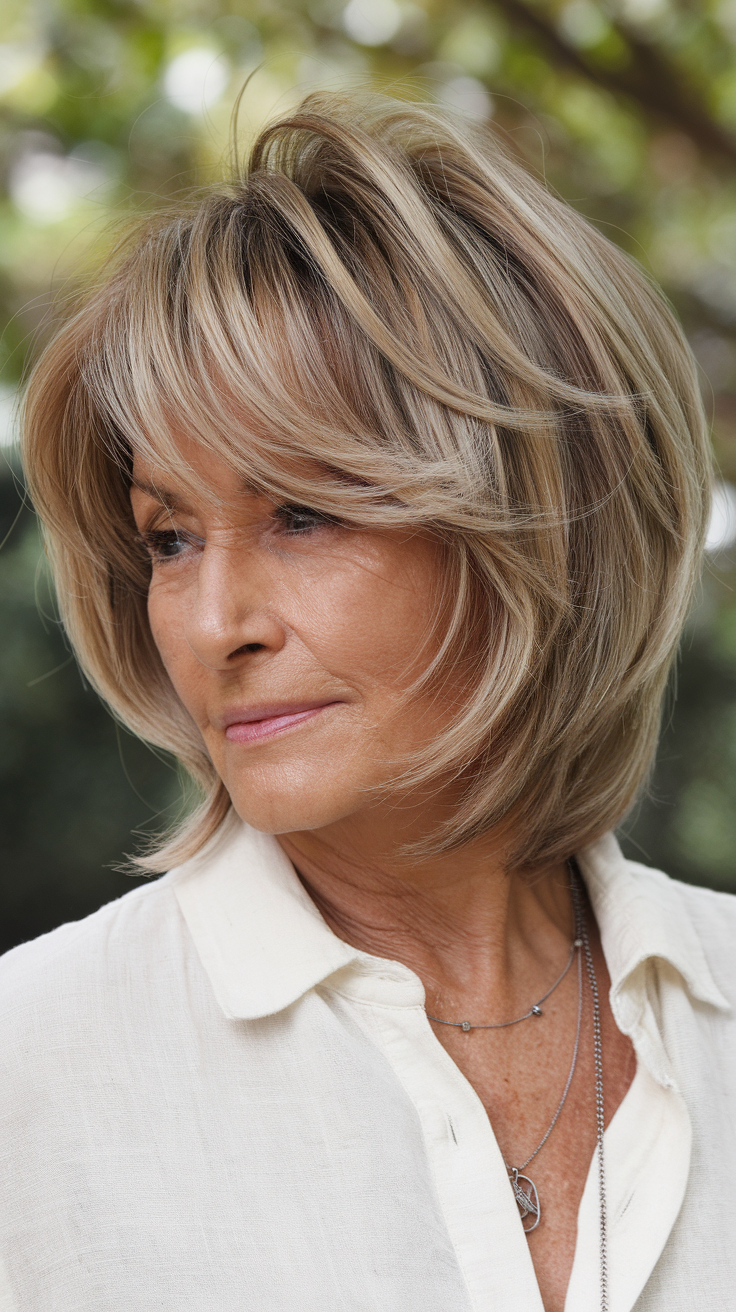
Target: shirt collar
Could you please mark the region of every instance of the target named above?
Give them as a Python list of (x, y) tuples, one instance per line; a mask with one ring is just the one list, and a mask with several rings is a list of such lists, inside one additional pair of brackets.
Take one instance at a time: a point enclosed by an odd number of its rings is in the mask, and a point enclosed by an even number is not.
[[(371, 958), (338, 938), (324, 921), (275, 838), (234, 820), (197, 856), (171, 873), (174, 891), (220, 1006), (229, 1018), (257, 1019), (280, 1011), (338, 971), (352, 965), (370, 970), (372, 964), (392, 973), (395, 986), (412, 975), (403, 967)], [(695, 999), (726, 1010), (730, 1007), (715, 983), (677, 884), (660, 873), (625, 860), (613, 835), (608, 835), (580, 853), (577, 859), (593, 905), (612, 982), (611, 999), (618, 1022), (627, 1033), (632, 1031), (641, 1002), (641, 967), (652, 958), (667, 961), (677, 970)]]
[(273, 836), (232, 821), (224, 833), (198, 855), (172, 873), (175, 894), (221, 1008), (229, 1018), (255, 1019), (281, 1011), (336, 971), (363, 955), (335, 936), (304, 889), (292, 865)]
[(613, 1001), (619, 997), (646, 962), (655, 959), (666, 961), (679, 973), (693, 998), (721, 1009), (731, 1010), (729, 1004), (716, 984), (683, 896), (683, 886), (660, 872), (626, 859), (612, 833), (580, 852), (577, 859), (600, 931), (602, 944), (611, 980)]

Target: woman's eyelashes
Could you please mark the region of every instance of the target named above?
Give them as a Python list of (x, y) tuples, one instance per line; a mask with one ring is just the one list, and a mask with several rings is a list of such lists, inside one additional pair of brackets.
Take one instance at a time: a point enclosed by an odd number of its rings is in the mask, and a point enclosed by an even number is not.
[[(150, 528), (139, 533), (136, 539), (144, 548), (153, 564), (162, 564), (180, 559), (192, 551), (201, 551), (206, 544), (204, 538), (188, 530), (171, 526), (162, 529)], [(337, 522), (333, 517), (306, 506), (289, 504), (283, 504), (273, 511), (268, 522), (271, 530), (275, 529), (281, 537), (296, 538), (306, 537), (325, 527), (334, 527)]]
[(153, 564), (162, 564), (180, 558), (188, 548), (201, 548), (204, 544), (202, 539), (188, 532), (174, 529), (159, 530), (151, 529), (137, 535), (137, 539), (146, 551)]
[(322, 528), (335, 526), (337, 521), (327, 514), (302, 505), (295, 505), (287, 503), (278, 507), (274, 513), (274, 517), (282, 532), (290, 537), (305, 536)]

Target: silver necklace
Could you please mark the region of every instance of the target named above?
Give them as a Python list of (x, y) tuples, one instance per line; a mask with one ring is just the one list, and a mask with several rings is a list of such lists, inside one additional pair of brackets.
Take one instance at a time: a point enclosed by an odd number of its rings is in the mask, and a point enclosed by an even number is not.
[[(599, 1272), (600, 1312), (609, 1312), (607, 1233), (607, 1198), (604, 1153), (604, 1132), (605, 1128), (601, 1014), (599, 993), (583, 904), (580, 876), (571, 865), (571, 889), (574, 909), (576, 933), (575, 945), (583, 948), (578, 957), (578, 1013), (575, 1046), (570, 1070), (563, 1094), (554, 1116), (544, 1136), (534, 1151), (519, 1168), (511, 1168), (505, 1163), (523, 1223), (527, 1216), (533, 1216), (532, 1224), (523, 1227), (528, 1234), (538, 1226), (541, 1216), (538, 1194), (532, 1181), (522, 1173), (544, 1145), (556, 1123), (565, 1102), (577, 1061), (582, 1013), (582, 957), (584, 956), (593, 1005), (593, 1022), (596, 1128), (599, 1196)], [(530, 1189), (524, 1190), (519, 1181), (525, 1181)]]
[[(578, 1002), (576, 1032), (572, 1058), (566, 1082), (554, 1115), (541, 1140), (521, 1165), (513, 1167), (504, 1161), (520, 1213), (524, 1230), (529, 1233), (536, 1229), (541, 1220), (541, 1205), (536, 1185), (524, 1172), (546, 1143), (559, 1118), (565, 1103), (577, 1064), (579, 1049), (583, 1004), (582, 969), (582, 956), (580, 950), (585, 942), (581, 936), (576, 907), (576, 937), (573, 944), (573, 951), (577, 950)], [(529, 1225), (524, 1223), (531, 1217)]]
[(522, 1016), (510, 1021), (493, 1024), (472, 1024), (467, 1021), (449, 1021), (428, 1015), (429, 1020), (460, 1028), (464, 1031), (506, 1028), (530, 1017), (542, 1015), (541, 1005), (554, 991), (566, 976), (577, 952), (578, 1001), (576, 1033), (571, 1063), (563, 1091), (552, 1119), (537, 1146), (519, 1166), (512, 1166), (504, 1161), (525, 1232), (530, 1234), (541, 1222), (541, 1205), (537, 1188), (533, 1180), (525, 1173), (526, 1169), (545, 1145), (557, 1122), (563, 1109), (576, 1068), (579, 1050), (583, 1004), (582, 954), (586, 936), (585, 922), (576, 879), (571, 870), (571, 886), (575, 923), (575, 936), (571, 945), (569, 959), (561, 974), (545, 995)]
[(571, 865), (573, 897), (577, 915), (579, 906), (582, 922), (583, 950), (593, 1003), (593, 1023), (596, 1123), (599, 1195), (599, 1258), (600, 1280), (600, 1312), (609, 1312), (608, 1281), (607, 1220), (607, 1198), (604, 1153), (604, 1139), (605, 1121), (601, 1018), (598, 986), (582, 903), (579, 875)]
[(522, 1015), (509, 1021), (486, 1024), (472, 1023), (466, 1020), (460, 1021), (447, 1020), (427, 1014), (429, 1020), (445, 1025), (460, 1028), (465, 1032), (473, 1030), (489, 1030), (506, 1028), (517, 1024), (532, 1017), (539, 1017), (543, 1016), (542, 1005), (562, 982), (571, 968), (576, 949), (582, 945), (577, 936), (571, 945), (568, 960), (562, 972), (545, 994)]
[[(578, 951), (578, 1010), (574, 1051), (565, 1087), (551, 1122), (536, 1148), (519, 1167), (511, 1167), (504, 1161), (525, 1232), (530, 1233), (537, 1228), (541, 1219), (541, 1207), (537, 1190), (532, 1180), (523, 1173), (545, 1144), (558, 1120), (567, 1097), (577, 1063), (582, 1019), (582, 962), (583, 956), (592, 996), (595, 1088), (596, 1128), (599, 1194), (599, 1234), (600, 1312), (609, 1312), (607, 1234), (607, 1198), (604, 1155), (604, 1095), (600, 999), (586, 921), (581, 888), (581, 876), (570, 862), (571, 891), (575, 921), (575, 935), (566, 967), (551, 989), (528, 1012), (512, 1021), (491, 1025), (473, 1025), (468, 1022), (455, 1022), (429, 1016), (434, 1022), (455, 1026), (464, 1030), (504, 1028), (541, 1013), (540, 1004), (547, 999), (569, 971), (574, 953)], [(533, 1219), (529, 1225), (523, 1225), (529, 1216)]]

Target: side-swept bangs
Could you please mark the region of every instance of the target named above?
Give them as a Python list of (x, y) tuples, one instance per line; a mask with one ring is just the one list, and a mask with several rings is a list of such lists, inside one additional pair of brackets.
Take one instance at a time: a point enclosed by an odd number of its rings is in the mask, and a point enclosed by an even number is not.
[(455, 773), (464, 783), (456, 815), (432, 839), (433, 851), (456, 846), (513, 817), (519, 838), (508, 861), (529, 867), (565, 857), (621, 820), (645, 778), (655, 751), (663, 690), (695, 583), (707, 511), (710, 459), (695, 369), (684, 337), (660, 295), (628, 258), (506, 156), (495, 136), (460, 125), (441, 111), (377, 97), (319, 95), (261, 134), (241, 175), (136, 230), (107, 278), (60, 331), (35, 368), (26, 397), (24, 451), (29, 483), (46, 531), (62, 614), (83, 669), (117, 716), (143, 738), (176, 755), (205, 791), (202, 806), (144, 865), (159, 870), (198, 851), (226, 819), (230, 803), (194, 725), (173, 691), (152, 639), (145, 609), (149, 567), (137, 544), (128, 495), (135, 452), (190, 481), (180, 439), (182, 432), (228, 463), (248, 485), (277, 500), (308, 504), (355, 525), (430, 531), (445, 543), (448, 606), (438, 606), (444, 628), (432, 674), (450, 681), (458, 668), (473, 670), (472, 693), (424, 759), (404, 765), (397, 788)]

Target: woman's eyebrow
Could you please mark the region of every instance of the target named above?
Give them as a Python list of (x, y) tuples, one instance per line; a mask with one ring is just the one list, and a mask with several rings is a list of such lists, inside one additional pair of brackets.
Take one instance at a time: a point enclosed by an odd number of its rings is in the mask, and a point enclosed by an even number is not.
[(170, 490), (150, 482), (133, 477), (130, 484), (153, 500), (160, 502), (165, 508), (174, 511), (185, 511), (191, 509), (189, 503), (183, 498)]
[[(191, 513), (192, 505), (181, 495), (153, 482), (133, 476), (130, 481), (130, 486), (136, 488), (150, 498), (159, 502), (166, 508), (175, 511)], [(241, 479), (241, 490), (246, 496), (259, 499), (263, 498), (264, 494), (262, 489), (247, 479)]]

